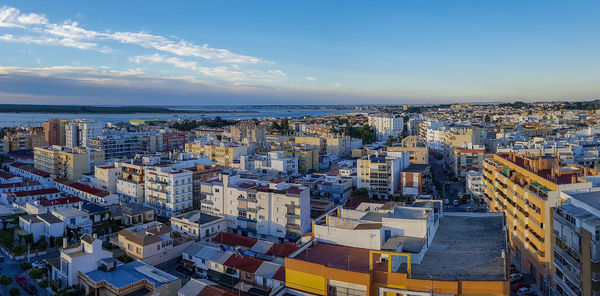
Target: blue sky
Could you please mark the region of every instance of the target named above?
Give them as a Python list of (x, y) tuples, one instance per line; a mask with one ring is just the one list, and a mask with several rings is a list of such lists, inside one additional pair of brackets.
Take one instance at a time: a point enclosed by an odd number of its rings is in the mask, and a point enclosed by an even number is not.
[(275, 104), (430, 103), (565, 99), (569, 100), (598, 98), (600, 87), (600, 33), (600, 1), (460, 1), (73, 1), (3, 1), (0, 5), (0, 103), (97, 104)]

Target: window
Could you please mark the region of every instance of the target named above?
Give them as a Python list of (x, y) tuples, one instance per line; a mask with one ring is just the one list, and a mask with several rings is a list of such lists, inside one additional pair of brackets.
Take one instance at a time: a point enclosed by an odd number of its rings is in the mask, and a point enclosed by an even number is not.
[(137, 254), (141, 254), (141, 251), (139, 247), (136, 247), (136, 252)]

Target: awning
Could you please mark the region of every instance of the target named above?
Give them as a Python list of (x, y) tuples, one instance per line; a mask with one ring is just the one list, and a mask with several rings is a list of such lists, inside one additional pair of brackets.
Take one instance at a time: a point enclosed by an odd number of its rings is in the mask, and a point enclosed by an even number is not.
[(195, 266), (195, 263), (192, 261), (185, 259), (180, 259), (179, 262), (187, 266)]

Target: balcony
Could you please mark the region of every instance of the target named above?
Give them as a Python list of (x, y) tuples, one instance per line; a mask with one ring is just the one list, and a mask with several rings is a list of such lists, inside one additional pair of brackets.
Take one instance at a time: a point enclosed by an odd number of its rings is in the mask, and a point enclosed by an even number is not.
[(286, 228), (289, 230), (295, 230), (299, 231), (301, 230), (300, 225), (295, 223), (289, 222), (286, 224)]
[(581, 292), (577, 293), (572, 289), (576, 287), (571, 288), (564, 280), (555, 273), (553, 279), (556, 284), (560, 285), (561, 288), (570, 295), (581, 295)]
[(300, 218), (299, 214), (292, 212), (293, 213), (288, 212), (287, 214), (286, 212), (286, 217), (290, 219), (298, 219)]
[(574, 224), (567, 220), (556, 212), (554, 212), (553, 215), (553, 219), (557, 221), (566, 226), (576, 233), (579, 234), (580, 234), (580, 229)]
[(562, 264), (556, 257), (553, 262), (556, 268), (557, 268), (573, 283), (579, 286), (583, 285), (582, 284), (579, 278), (579, 274), (581, 271), (576, 269), (574, 270), (571, 268)]
[(581, 269), (581, 264), (578, 259), (577, 259), (579, 255), (572, 250), (571, 249), (565, 250), (555, 244), (553, 244), (553, 250), (572, 265), (580, 269)]
[(299, 209), (300, 207), (299, 205), (295, 204), (286, 204), (286, 206), (285, 204), (286, 208), (291, 209)]

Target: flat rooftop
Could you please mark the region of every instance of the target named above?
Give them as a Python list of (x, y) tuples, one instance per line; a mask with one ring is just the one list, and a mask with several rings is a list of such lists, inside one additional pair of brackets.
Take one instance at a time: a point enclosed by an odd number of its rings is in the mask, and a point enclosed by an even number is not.
[[(502, 250), (506, 250), (507, 246), (503, 214), (495, 213), (478, 213), (458, 214), (447, 214), (440, 218), (440, 225), (433, 240), (420, 264), (412, 264), (411, 278), (429, 279), (431, 275), (434, 279), (443, 280), (503, 281), (507, 279), (507, 259), (502, 258)], [(508, 259), (508, 254), (504, 257)]]
[(365, 273), (369, 272), (369, 249), (366, 249), (318, 242), (316, 245), (314, 244), (304, 250), (293, 257), (294, 259), (301, 260), (330, 267), (339, 269)]
[(600, 209), (600, 191), (596, 192), (592, 192), (580, 193), (572, 194), (571, 197), (584, 203), (587, 204), (592, 207), (598, 209)]
[(121, 288), (138, 282), (144, 280), (151, 282), (155, 287), (159, 287), (170, 282), (174, 281), (178, 278), (155, 268), (140, 261), (136, 261), (126, 264), (118, 265), (114, 271), (107, 272), (100, 270), (95, 270), (84, 274), (87, 276), (94, 282), (104, 281), (116, 288)]

